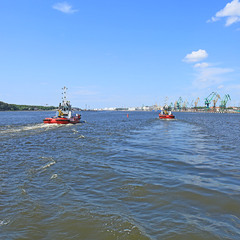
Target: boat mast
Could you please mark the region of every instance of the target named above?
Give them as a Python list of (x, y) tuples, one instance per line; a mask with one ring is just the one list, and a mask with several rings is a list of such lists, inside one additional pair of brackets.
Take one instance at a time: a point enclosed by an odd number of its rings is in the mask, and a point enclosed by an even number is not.
[(63, 92), (61, 93), (63, 94), (62, 99), (62, 105), (64, 105), (62, 106), (67, 105), (67, 95), (66, 97), (67, 92), (66, 94), (68, 88), (66, 88), (65, 85), (63, 89), (62, 87)]

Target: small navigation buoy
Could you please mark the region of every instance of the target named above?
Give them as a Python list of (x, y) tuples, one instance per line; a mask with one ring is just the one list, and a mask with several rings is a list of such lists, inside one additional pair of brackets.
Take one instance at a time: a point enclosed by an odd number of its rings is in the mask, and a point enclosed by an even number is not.
[(127, 118), (129, 118), (129, 114), (127, 114)]

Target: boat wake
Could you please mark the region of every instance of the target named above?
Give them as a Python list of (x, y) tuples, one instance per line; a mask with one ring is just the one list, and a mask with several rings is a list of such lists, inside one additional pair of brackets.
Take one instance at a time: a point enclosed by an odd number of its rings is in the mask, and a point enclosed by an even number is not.
[(6, 225), (10, 223), (10, 220), (0, 220), (0, 226)]
[[(39, 158), (40, 160), (46, 162), (42, 165), (33, 167), (34, 168), (29, 169), (29, 173), (33, 175), (42, 173), (44, 172), (53, 165), (57, 163), (56, 162), (52, 157), (41, 157)], [(54, 178), (53, 176), (52, 178)]]
[(26, 133), (34, 131), (46, 131), (52, 129), (54, 129), (62, 126), (58, 125), (59, 124), (49, 124), (47, 125), (43, 123), (39, 123), (41, 124), (34, 124), (22, 126), (17, 126), (9, 125), (1, 127), (0, 128), (0, 136), (11, 136), (20, 133)]
[(176, 121), (178, 119), (174, 118), (162, 118), (164, 119), (156, 118), (162, 121)]

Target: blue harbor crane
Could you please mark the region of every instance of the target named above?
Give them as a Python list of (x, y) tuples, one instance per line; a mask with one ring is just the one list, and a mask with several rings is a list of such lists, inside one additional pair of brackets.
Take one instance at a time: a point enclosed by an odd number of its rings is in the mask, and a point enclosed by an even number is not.
[(216, 95), (219, 95), (215, 92), (213, 92), (206, 98), (205, 99), (205, 105), (208, 110), (209, 108), (209, 104), (210, 106), (211, 102)]
[(177, 102), (177, 109), (180, 110), (181, 110), (182, 106), (182, 101), (183, 103), (182, 97), (179, 97), (178, 101)]
[(229, 94), (225, 94), (224, 98), (225, 99), (221, 100), (220, 108), (222, 111), (226, 109), (227, 102), (230, 100), (231, 100), (230, 95)]
[(174, 105), (172, 101), (169, 106), (169, 111), (171, 111), (174, 107)]

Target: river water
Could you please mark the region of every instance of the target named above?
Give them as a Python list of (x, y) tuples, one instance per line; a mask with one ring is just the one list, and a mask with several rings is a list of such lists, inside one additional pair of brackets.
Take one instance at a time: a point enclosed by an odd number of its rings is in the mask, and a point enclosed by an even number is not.
[(240, 114), (176, 113), (176, 120), (159, 120), (157, 112), (130, 112), (127, 119), (127, 112), (82, 112), (82, 119), (87, 122), (74, 125), (50, 125), (41, 123), (45, 117), (53, 116), (54, 112), (0, 112), (0, 239), (100, 239), (104, 240), (127, 239), (137, 240), (150, 239), (240, 239)]

